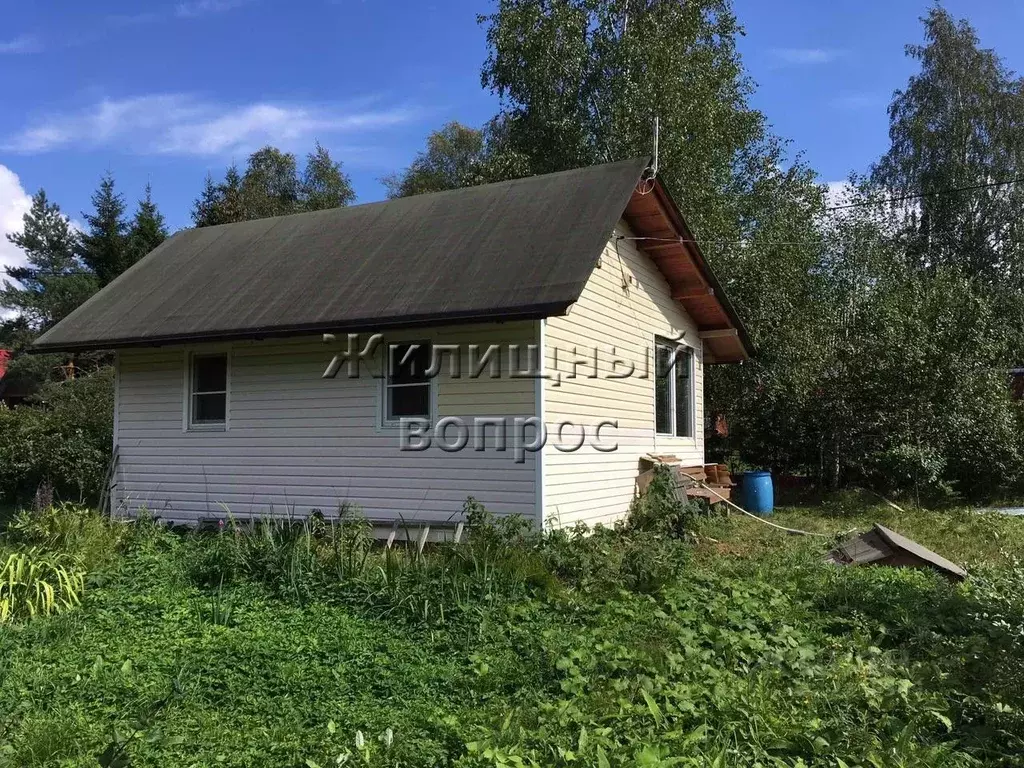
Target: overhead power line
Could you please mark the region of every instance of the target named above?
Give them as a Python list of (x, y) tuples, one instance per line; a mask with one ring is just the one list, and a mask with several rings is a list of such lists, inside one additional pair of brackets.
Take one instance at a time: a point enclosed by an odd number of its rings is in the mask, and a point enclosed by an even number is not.
[[(824, 208), (822, 212), (827, 213), (840, 210), (899, 202), (936, 196), (940, 196), (1012, 185), (1024, 182), (1024, 176), (1013, 179), (965, 186), (927, 192), (910, 194), (875, 200), (837, 205)], [(669, 238), (651, 237), (637, 237), (619, 236), (616, 240), (623, 240), (691, 244), (706, 246), (716, 245), (729, 246), (741, 246), (748, 245), (756, 241), (749, 239), (732, 240), (722, 239), (697, 239), (678, 237)], [(794, 246), (821, 246), (821, 240), (813, 241), (757, 240), (761, 245)]]
[(859, 207), (906, 201), (928, 197), (945, 195), (1011, 185), (1024, 182), (1024, 178), (1017, 178), (1007, 180), (966, 186), (928, 192), (910, 194), (878, 200), (863, 201), (827, 207), (825, 211), (833, 211)]

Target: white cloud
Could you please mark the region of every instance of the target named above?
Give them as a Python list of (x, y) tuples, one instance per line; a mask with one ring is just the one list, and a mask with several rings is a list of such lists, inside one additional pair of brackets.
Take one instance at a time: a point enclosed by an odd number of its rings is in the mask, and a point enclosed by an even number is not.
[(248, 4), (252, 0), (192, 0), (194, 1), (178, 3), (174, 14), (180, 18), (194, 18), (207, 15), (225, 12)]
[(778, 48), (771, 51), (772, 56), (782, 63), (789, 65), (805, 65), (826, 64), (836, 60), (845, 54), (841, 50), (817, 48)]
[(11, 40), (4, 41), (0, 41), (0, 55), (5, 54), (24, 54), (37, 53), (42, 50), (41, 42), (34, 36), (23, 35)]
[(28, 213), (31, 203), (30, 197), (22, 187), (19, 177), (6, 166), (0, 165), (0, 270), (7, 266), (25, 264), (22, 251), (8, 241), (6, 234), (22, 231), (24, 213)]
[(360, 135), (409, 122), (419, 115), (419, 110), (407, 106), (373, 109), (373, 99), (332, 106), (263, 102), (241, 105), (231, 105), (202, 100), (188, 94), (155, 94), (116, 100), (105, 99), (83, 110), (54, 115), (32, 124), (0, 144), (0, 148), (11, 152), (38, 153), (64, 148), (114, 147), (138, 154), (159, 154), (213, 156), (245, 153), (268, 143), (286, 148), (331, 135)]

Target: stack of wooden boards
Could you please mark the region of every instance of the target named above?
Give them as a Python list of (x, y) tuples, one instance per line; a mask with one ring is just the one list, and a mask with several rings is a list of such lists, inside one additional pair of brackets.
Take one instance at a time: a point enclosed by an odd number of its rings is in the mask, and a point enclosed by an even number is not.
[(731, 489), (736, 485), (732, 480), (727, 464), (711, 464), (696, 466), (683, 466), (681, 460), (674, 455), (648, 454), (640, 458), (639, 474), (636, 481), (638, 493), (643, 494), (651, 482), (656, 467), (660, 465), (668, 466), (676, 481), (676, 489), (679, 496), (707, 498), (712, 504), (731, 499)]

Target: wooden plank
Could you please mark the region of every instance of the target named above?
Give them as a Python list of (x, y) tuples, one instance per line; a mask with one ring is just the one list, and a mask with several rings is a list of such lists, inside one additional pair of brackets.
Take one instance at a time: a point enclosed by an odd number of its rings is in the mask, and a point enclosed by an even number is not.
[[(119, 459), (119, 445), (115, 445), (105, 473), (101, 495), (98, 509), (101, 514), (113, 515), (113, 500), (110, 494), (110, 490), (117, 467)], [(109, 500), (111, 509), (108, 513), (107, 506)]]
[(419, 553), (423, 552), (426, 542), (430, 532), (430, 525), (425, 525), (422, 529), (417, 545), (417, 549)]
[(731, 488), (725, 487), (712, 486), (713, 490), (697, 487), (686, 488), (686, 495), (689, 497), (697, 497), (706, 498), (713, 503), (718, 503), (731, 498)]
[(710, 296), (714, 296), (714, 289), (709, 286), (705, 286), (701, 288), (676, 290), (672, 292), (671, 296), (674, 300), (683, 301), (706, 297)]
[[(677, 240), (669, 242), (648, 241), (638, 240), (637, 243), (639, 249), (645, 252), (673, 249), (682, 249), (682, 243)], [(652, 256), (653, 254), (648, 254)]]
[(391, 549), (394, 543), (398, 530), (398, 520), (396, 519), (393, 523), (385, 544), (385, 549)]

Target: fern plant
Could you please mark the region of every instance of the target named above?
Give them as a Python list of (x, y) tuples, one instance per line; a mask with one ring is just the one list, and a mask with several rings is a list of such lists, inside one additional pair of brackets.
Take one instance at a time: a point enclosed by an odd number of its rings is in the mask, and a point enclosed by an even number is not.
[(34, 548), (10, 552), (4, 559), (0, 554), (0, 562), (4, 563), (0, 571), (0, 624), (41, 615), (49, 615), (67, 610), (79, 605), (85, 587), (84, 574), (68, 564), (63, 556), (48, 554)]

